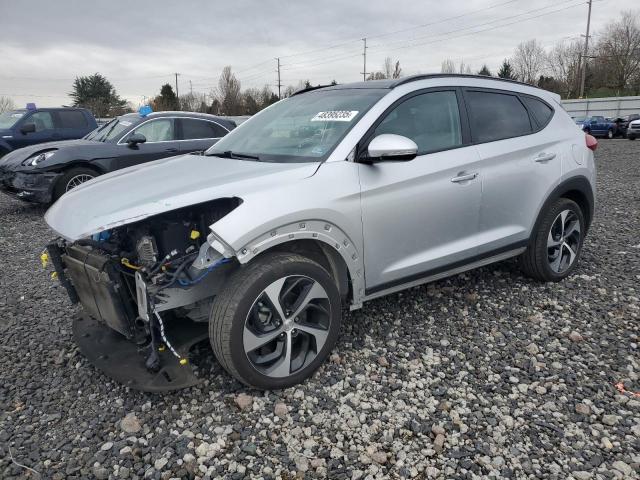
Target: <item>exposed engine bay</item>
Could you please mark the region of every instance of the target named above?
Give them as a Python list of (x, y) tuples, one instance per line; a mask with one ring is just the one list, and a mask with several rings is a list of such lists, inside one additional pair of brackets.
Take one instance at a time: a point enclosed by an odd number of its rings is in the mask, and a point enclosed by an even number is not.
[(217, 200), (168, 212), (134, 223), (95, 234), (91, 237), (72, 242), (59, 239), (48, 246), (49, 255), (62, 285), (66, 288), (73, 303), (80, 302), (91, 318), (115, 331), (146, 350), (145, 366), (150, 372), (157, 372), (161, 367), (159, 352), (167, 350), (182, 363), (187, 364), (183, 354), (176, 350), (167, 334), (166, 321), (207, 322), (212, 301), (229, 272), (238, 266), (235, 259), (225, 257), (211, 247), (207, 240), (210, 226), (241, 204), (239, 198), (223, 198)]

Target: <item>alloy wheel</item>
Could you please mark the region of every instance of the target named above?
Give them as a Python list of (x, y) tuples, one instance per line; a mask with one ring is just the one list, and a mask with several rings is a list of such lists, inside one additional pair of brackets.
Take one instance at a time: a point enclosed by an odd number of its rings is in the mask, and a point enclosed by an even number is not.
[(286, 377), (299, 371), (311, 363), (325, 345), (330, 331), (331, 311), (328, 294), (318, 282), (306, 276), (295, 275), (278, 279), (265, 288), (254, 302), (246, 318), (243, 331), (243, 344), (245, 353), (251, 365), (263, 375), (276, 378)]
[(69, 180), (66, 185), (65, 192), (67, 192), (83, 183), (90, 180), (94, 178), (94, 176), (87, 174), (78, 174), (69, 179)]
[(580, 221), (577, 215), (571, 210), (567, 209), (560, 212), (553, 222), (548, 235), (547, 244), (547, 252), (550, 268), (556, 273), (562, 273), (569, 269), (576, 259), (580, 247), (581, 237), (581, 232)]

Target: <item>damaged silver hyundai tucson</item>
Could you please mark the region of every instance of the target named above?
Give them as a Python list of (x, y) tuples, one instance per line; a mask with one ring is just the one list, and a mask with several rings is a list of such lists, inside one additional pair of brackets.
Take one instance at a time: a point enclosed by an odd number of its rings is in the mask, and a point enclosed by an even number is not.
[(359, 309), (365, 301), (500, 260), (518, 256), (523, 272), (540, 281), (560, 281), (575, 270), (593, 213), (595, 174), (593, 151), (598, 142), (576, 129), (556, 95), (527, 85), (492, 78), (457, 75), (425, 75), (392, 80), (340, 85), (302, 91), (258, 113), (201, 155), (178, 156), (114, 172), (81, 185), (61, 197), (46, 213), (46, 222), (60, 236), (47, 247), (59, 279), (73, 302), (81, 302), (84, 312), (74, 320), (74, 337), (84, 354), (106, 374), (132, 387), (153, 392), (190, 386), (198, 381), (187, 360), (191, 346), (208, 339), (217, 359), (230, 374), (252, 388), (271, 389), (293, 386), (310, 376), (326, 358), (338, 339), (343, 306)]

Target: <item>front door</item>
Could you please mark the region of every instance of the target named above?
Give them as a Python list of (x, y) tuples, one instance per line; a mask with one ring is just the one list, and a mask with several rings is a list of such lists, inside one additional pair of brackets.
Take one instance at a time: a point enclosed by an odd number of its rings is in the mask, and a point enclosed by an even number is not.
[[(26, 115), (14, 128), (13, 138), (9, 142), (14, 149), (23, 147), (61, 139), (59, 131), (56, 127), (52, 113), (48, 111), (39, 111)], [(36, 127), (34, 132), (22, 133), (21, 128), (28, 124), (32, 124)]]
[[(121, 147), (127, 150), (117, 160), (117, 168), (119, 169), (179, 154), (179, 144), (176, 133), (175, 122), (174, 118), (157, 118), (141, 124), (120, 141)], [(144, 135), (146, 142), (132, 146), (127, 145), (126, 139), (135, 132)]]
[(418, 145), (418, 156), (410, 161), (390, 161), (359, 165), (360, 173), (366, 285), (368, 294), (450, 268), (473, 257), (476, 252), (476, 238), (481, 198), (481, 178), (477, 169), (478, 157), (475, 147), (466, 145), (460, 115), (459, 93), (453, 89), (413, 94), (397, 103), (377, 126), (371, 138), (384, 133), (398, 134), (412, 139)]

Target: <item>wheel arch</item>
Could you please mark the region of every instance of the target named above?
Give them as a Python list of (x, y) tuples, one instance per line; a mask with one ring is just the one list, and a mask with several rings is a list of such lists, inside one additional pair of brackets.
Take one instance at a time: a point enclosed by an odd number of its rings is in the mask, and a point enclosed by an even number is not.
[(318, 220), (302, 220), (297, 222), (284, 225), (258, 236), (234, 253), (240, 264), (246, 264), (262, 254), (272, 251), (282, 251), (298, 253), (314, 260), (326, 268), (336, 281), (342, 298), (344, 302), (351, 302), (351, 308), (357, 308), (361, 306), (364, 294), (364, 266), (362, 258), (354, 243), (343, 230), (332, 223)]
[(544, 213), (550, 206), (554, 202), (561, 198), (567, 198), (576, 202), (581, 209), (585, 220), (587, 232), (593, 219), (595, 204), (595, 196), (589, 180), (584, 176), (580, 175), (575, 177), (570, 178), (560, 183), (549, 195), (543, 204), (538, 213), (532, 232), (536, 231)]

